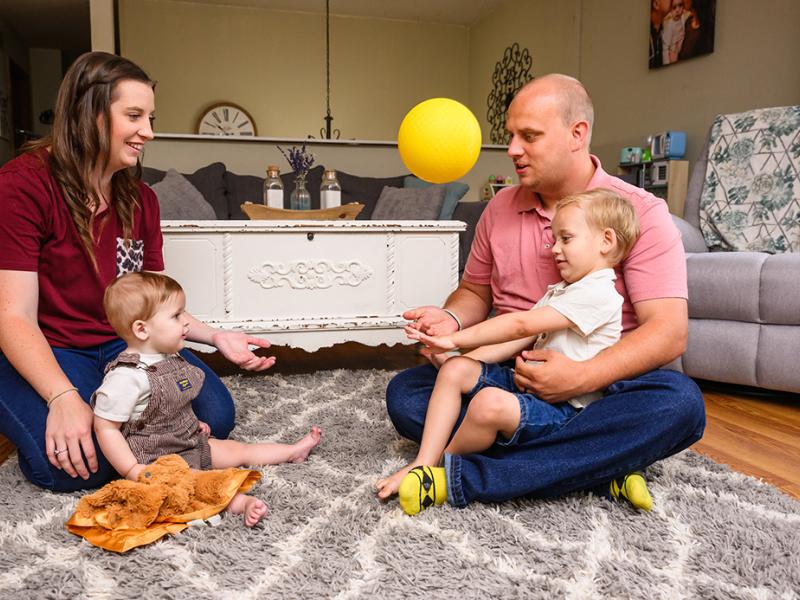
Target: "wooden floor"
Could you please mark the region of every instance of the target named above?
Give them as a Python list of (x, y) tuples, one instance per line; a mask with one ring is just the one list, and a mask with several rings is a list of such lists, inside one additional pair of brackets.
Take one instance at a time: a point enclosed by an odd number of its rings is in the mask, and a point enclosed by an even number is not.
[[(753, 390), (727, 387), (701, 382), (707, 408), (707, 426), (704, 438), (693, 446), (694, 450), (743, 473), (760, 478), (792, 496), (800, 500), (800, 395), (788, 395), (773, 397), (752, 395)], [(273, 371), (285, 374), (311, 372), (322, 369), (352, 368), (402, 369), (424, 362), (411, 347), (367, 347), (354, 343), (347, 343), (332, 349), (322, 349), (312, 354), (300, 350), (276, 348), (269, 353), (279, 357)], [(204, 360), (223, 376), (239, 372), (217, 355), (203, 355)], [(0, 435), (0, 462), (4, 461), (15, 448)]]

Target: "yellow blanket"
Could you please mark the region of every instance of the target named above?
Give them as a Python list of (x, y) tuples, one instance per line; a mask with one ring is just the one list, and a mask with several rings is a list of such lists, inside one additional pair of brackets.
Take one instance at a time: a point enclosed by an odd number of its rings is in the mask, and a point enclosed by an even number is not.
[(182, 458), (176, 455), (168, 455), (159, 458), (140, 474), (138, 481), (119, 480), (111, 482), (96, 492), (81, 498), (66, 526), (69, 531), (104, 549), (122, 553), (132, 548), (150, 543), (169, 533), (177, 533), (186, 528), (191, 521), (208, 518), (221, 512), (229, 503), (236, 493), (248, 491), (261, 477), (259, 472), (234, 468), (208, 471), (192, 471)]

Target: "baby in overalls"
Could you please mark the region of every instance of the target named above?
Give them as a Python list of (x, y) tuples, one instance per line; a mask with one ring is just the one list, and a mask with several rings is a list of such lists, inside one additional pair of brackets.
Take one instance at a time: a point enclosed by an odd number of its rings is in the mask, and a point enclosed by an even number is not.
[[(128, 347), (108, 364), (103, 382), (93, 396), (94, 427), (102, 453), (121, 476), (134, 481), (147, 464), (165, 454), (179, 454), (192, 468), (200, 470), (262, 465), (304, 461), (321, 440), (321, 430), (316, 426), (305, 436), (293, 444), (263, 443), (250, 444), (236, 441), (209, 438), (210, 426), (198, 420), (190, 404), (202, 389), (204, 372), (178, 354), (191, 324), (185, 310), (185, 294), (176, 281), (162, 274), (141, 272), (126, 274), (111, 283), (105, 292), (104, 307), (110, 324)], [(243, 514), (246, 525), (253, 526), (267, 513), (267, 507), (261, 499), (238, 493), (226, 509), (235, 514)]]

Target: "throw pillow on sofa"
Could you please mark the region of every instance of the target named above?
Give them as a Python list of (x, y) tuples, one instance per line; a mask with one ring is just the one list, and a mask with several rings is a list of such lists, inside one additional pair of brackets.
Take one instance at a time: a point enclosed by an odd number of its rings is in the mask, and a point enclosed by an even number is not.
[(364, 205), (364, 209), (357, 215), (356, 220), (368, 220), (373, 218), (373, 212), (384, 187), (402, 188), (405, 175), (383, 178), (361, 177), (349, 174), (342, 171), (337, 171), (337, 177), (341, 187), (341, 203), (345, 204), (353, 202), (357, 202)]
[[(202, 195), (215, 211), (217, 219), (225, 220), (229, 218), (229, 214), (224, 175), (226, 168), (222, 162), (216, 162), (201, 168), (190, 174), (182, 174)], [(164, 179), (167, 172), (148, 167), (143, 167), (142, 180), (150, 186)]]
[(444, 186), (433, 186), (422, 188), (400, 188), (385, 186), (382, 191), (372, 215), (372, 220), (434, 220), (438, 219), (444, 200), (445, 193)]
[(444, 188), (445, 192), (444, 196), (444, 200), (441, 211), (438, 217), (439, 220), (451, 220), (454, 212), (459, 201), (469, 191), (469, 185), (465, 183), (456, 181), (446, 184), (432, 184), (413, 175), (410, 175), (404, 178), (404, 188), (426, 188), (430, 186), (437, 185)]
[(151, 186), (158, 199), (160, 210), (160, 219), (165, 220), (215, 220), (217, 216), (212, 206), (206, 201), (201, 193), (183, 176), (174, 169), (170, 169), (161, 181)]

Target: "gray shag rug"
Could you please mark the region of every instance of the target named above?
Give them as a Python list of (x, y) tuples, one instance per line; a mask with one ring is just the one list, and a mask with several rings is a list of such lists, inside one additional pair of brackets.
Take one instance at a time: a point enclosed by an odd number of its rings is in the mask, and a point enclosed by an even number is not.
[(410, 519), (394, 503), (382, 504), (375, 499), (372, 483), (414, 456), (415, 445), (398, 439), (385, 414), (384, 394), (391, 372), (336, 370), (307, 375), (234, 376), (225, 379), (237, 403), (236, 439), (292, 442), (316, 423), (324, 428), (324, 440), (307, 463), (263, 468), (264, 480), (252, 491), (267, 501), (271, 512), (266, 520), (251, 530), (244, 527), (239, 517), (226, 516), (217, 528), (193, 528), (123, 555), (103, 551), (68, 533), (64, 526), (79, 495), (45, 493), (25, 482), (13, 457), (0, 467), (0, 598), (283, 598), (686, 598), (798, 599), (800, 580), (800, 504), (771, 487), (690, 452), (662, 461), (647, 472), (656, 504), (651, 514), (638, 513), (626, 506), (583, 494), (550, 501), (519, 500), (497, 505), (474, 504), (465, 509), (438, 506)]

